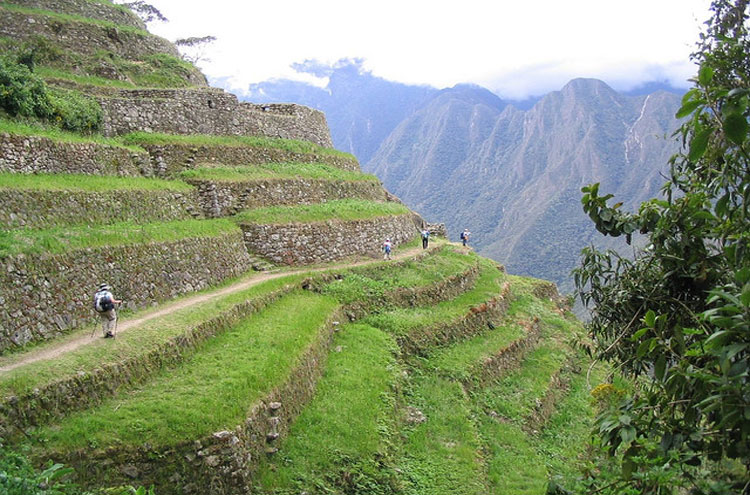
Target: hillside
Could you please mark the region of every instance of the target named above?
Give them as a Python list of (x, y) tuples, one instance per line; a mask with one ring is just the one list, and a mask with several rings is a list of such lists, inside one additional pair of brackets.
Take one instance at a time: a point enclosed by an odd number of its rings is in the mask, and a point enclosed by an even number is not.
[[(601, 81), (580, 79), (571, 82), (560, 91), (546, 95), (529, 110), (523, 111), (511, 106), (488, 105), (485, 94), (463, 88), (447, 90), (398, 126), (365, 168), (383, 180), (384, 184), (407, 204), (428, 218), (440, 218), (454, 236), (466, 227), (472, 232), (472, 244), (483, 254), (504, 263), (513, 272), (553, 280), (567, 292), (572, 287), (568, 274), (576, 264), (581, 248), (601, 239), (580, 206), (580, 187), (599, 181), (603, 189), (628, 200), (627, 208), (635, 206), (645, 199), (656, 196), (664, 180), (664, 168), (678, 144), (669, 137), (678, 124), (673, 116), (679, 105), (679, 96), (662, 91), (644, 96), (624, 96), (614, 91)], [(625, 249), (624, 243), (613, 240), (607, 247)]]
[[(300, 105), (240, 103), (235, 96), (207, 86), (201, 73), (180, 59), (172, 43), (151, 35), (131, 12), (104, 0), (17, 0), (0, 4), (0, 71), (7, 76), (0, 122), (0, 486), (13, 495), (44, 493), (52, 483), (67, 483), (66, 493), (127, 493), (127, 486), (153, 486), (156, 494), (387, 493), (391, 494), (544, 493), (550, 476), (574, 478), (583, 459), (590, 422), (597, 409), (589, 390), (604, 378), (575, 345), (583, 330), (551, 282), (508, 274), (503, 267), (439, 236), (441, 226), (427, 224), (385, 189), (376, 177), (362, 172), (355, 156), (335, 150), (323, 113)], [(115, 339), (102, 339), (101, 320), (92, 307), (92, 294), (102, 282), (111, 285), (116, 298), (122, 298)], [(75, 469), (65, 480), (35, 475), (52, 461)], [(416, 243), (422, 228), (434, 231), (429, 250)], [(384, 238), (394, 241), (393, 261), (381, 259)], [(488, 116), (502, 107), (488, 93), (485, 104)]]

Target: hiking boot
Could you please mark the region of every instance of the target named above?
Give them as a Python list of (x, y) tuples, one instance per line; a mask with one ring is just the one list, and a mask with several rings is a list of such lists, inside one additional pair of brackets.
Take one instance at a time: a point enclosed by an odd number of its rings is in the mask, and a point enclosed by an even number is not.
[(104, 338), (114, 338), (114, 334), (110, 332), (109, 332), (104, 335)]

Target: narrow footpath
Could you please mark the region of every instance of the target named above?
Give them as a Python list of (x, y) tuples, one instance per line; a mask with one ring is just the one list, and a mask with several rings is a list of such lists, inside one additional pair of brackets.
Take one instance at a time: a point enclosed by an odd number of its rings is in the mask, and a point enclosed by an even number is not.
[[(187, 307), (246, 289), (272, 279), (303, 273), (312, 273), (366, 265), (383, 261), (378, 258), (349, 263), (333, 264), (318, 268), (302, 268), (297, 270), (273, 272), (260, 272), (252, 277), (220, 289), (207, 293), (187, 297), (176, 301), (163, 303), (161, 308), (146, 315), (139, 316), (135, 314), (126, 319), (118, 317), (117, 334), (122, 333), (139, 326), (150, 320), (164, 316)], [(87, 326), (84, 330), (77, 330), (82, 334), (75, 338), (51, 347), (43, 347), (32, 349), (26, 352), (0, 357), (0, 374), (13, 370), (38, 361), (53, 359), (89, 344), (100, 337), (101, 332), (96, 328), (93, 338), (89, 332), (93, 327)], [(397, 250), (391, 255), (394, 260), (407, 258), (423, 252), (420, 246), (402, 250)], [(437, 244), (433, 244), (427, 251), (435, 248)]]

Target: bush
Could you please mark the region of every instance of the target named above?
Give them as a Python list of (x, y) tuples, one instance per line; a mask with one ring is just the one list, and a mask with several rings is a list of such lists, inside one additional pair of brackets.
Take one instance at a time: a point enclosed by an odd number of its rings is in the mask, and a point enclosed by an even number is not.
[(33, 74), (27, 66), (6, 57), (0, 57), (0, 108), (12, 116), (48, 118), (52, 115), (52, 109), (46, 85), (40, 78)]
[(96, 101), (78, 92), (57, 88), (48, 88), (44, 81), (32, 72), (33, 60), (25, 56), (23, 52), (15, 59), (4, 57), (0, 58), (0, 108), (12, 117), (26, 117), (50, 121), (65, 130), (89, 133), (98, 129), (102, 119), (102, 109)]
[(97, 101), (78, 92), (56, 88), (52, 88), (48, 93), (49, 98), (53, 111), (52, 111), (55, 124), (66, 130), (77, 132), (88, 133), (98, 130), (102, 119), (102, 110)]

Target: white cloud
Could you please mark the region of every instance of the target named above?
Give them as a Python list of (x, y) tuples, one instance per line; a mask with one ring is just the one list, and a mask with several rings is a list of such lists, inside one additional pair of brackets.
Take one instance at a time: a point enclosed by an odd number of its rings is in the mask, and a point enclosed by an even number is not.
[(702, 23), (708, 16), (709, 0), (633, 0), (626, 2), (607, 0), (539, 0), (533, 3), (503, 0), (431, 0), (383, 0), (367, 3), (348, 0), (277, 0), (270, 2), (254, 2), (178, 0), (150, 0), (171, 22), (151, 25), (151, 30), (172, 40), (183, 37), (213, 35), (219, 39), (206, 52), (211, 61), (201, 66), (211, 78), (228, 77), (237, 88), (274, 77), (298, 77), (289, 65), (309, 58), (331, 63), (342, 58), (365, 58), (364, 67), (378, 76), (395, 81), (444, 87), (470, 81), (517, 98), (559, 88), (573, 77), (594, 77), (625, 86), (637, 84), (653, 77), (679, 83), (695, 72), (688, 59)]

